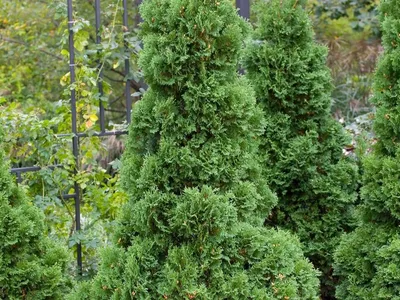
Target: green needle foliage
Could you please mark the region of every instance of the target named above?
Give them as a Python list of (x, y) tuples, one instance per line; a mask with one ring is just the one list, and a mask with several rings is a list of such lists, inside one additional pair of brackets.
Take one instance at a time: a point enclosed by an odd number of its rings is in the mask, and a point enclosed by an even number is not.
[(302, 7), (304, 1), (290, 0), (285, 1), (273, 0), (268, 2), (260, 1), (255, 7), (256, 23), (252, 41), (247, 48), (245, 62), (248, 77), (255, 87), (257, 100), (263, 108), (266, 121), (266, 129), (262, 139), (261, 152), (265, 176), (272, 190), (278, 194), (279, 203), (267, 220), (268, 224), (288, 229), (297, 234), (304, 244), (305, 254), (322, 273), (322, 298), (327, 299), (332, 298), (335, 280), (332, 275), (333, 252), (339, 241), (340, 234), (351, 229), (352, 207), (356, 198), (357, 168), (354, 163), (342, 156), (342, 150), (348, 140), (340, 124), (333, 120), (330, 114), (331, 99), (330, 101), (331, 81), (330, 72), (326, 65), (326, 48), (316, 43), (313, 38), (312, 26), (307, 14)]
[(84, 284), (72, 295), (73, 299), (291, 299), (317, 299), (318, 287), (317, 273), (302, 254), (299, 241), (287, 232), (263, 227), (264, 218), (276, 203), (276, 198), (261, 178), (257, 158), (258, 142), (263, 131), (262, 111), (256, 107), (256, 101), (249, 83), (236, 73), (241, 48), (249, 27), (239, 16), (229, 0), (146, 0), (141, 7), (141, 13), (145, 21), (142, 26), (144, 49), (141, 53), (140, 63), (150, 88), (133, 110), (133, 118), (123, 164), (123, 184), (130, 200), (124, 208), (117, 231), (117, 245), (104, 251), (98, 275), (92, 282)]
[(400, 85), (399, 81), (400, 73), (399, 27), (400, 21), (400, 7), (398, 1), (388, 0), (381, 2), (380, 11), (381, 26), (383, 35), (382, 40), (385, 51), (379, 62), (374, 81), (374, 94), (373, 101), (377, 108), (374, 129), (378, 138), (373, 153), (363, 161), (364, 165), (363, 186), (361, 192), (363, 202), (360, 210), (361, 224), (354, 232), (345, 236), (335, 254), (336, 272), (341, 279), (337, 292), (338, 299), (400, 299), (400, 189), (400, 149), (399, 145), (400, 137), (399, 133), (400, 123)]
[(30, 203), (24, 194), (15, 184), (10, 172), (9, 165), (4, 163), (4, 152), (0, 150), (0, 276), (0, 299), (61, 299), (66, 290), (67, 284), (65, 273), (68, 257), (66, 249), (57, 245), (45, 235), (44, 216), (41, 211)]

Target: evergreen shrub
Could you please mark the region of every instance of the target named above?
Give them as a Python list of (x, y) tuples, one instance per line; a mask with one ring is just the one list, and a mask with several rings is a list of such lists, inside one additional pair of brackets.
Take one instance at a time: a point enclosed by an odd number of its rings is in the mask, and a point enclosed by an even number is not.
[(331, 99), (330, 94), (332, 88), (330, 72), (326, 65), (327, 48), (315, 43), (310, 19), (302, 7), (305, 1), (291, 0), (286, 1), (272, 0), (259, 2), (254, 6), (255, 18), (255, 27), (252, 40), (247, 47), (244, 62), (248, 78), (254, 86), (257, 100), (263, 109), (266, 122), (266, 130), (262, 137), (260, 151), (263, 162), (263, 173), (271, 189), (277, 193), (279, 202), (265, 223), (290, 230), (298, 235), (304, 246), (305, 254), (317, 268), (322, 271), (322, 281), (321, 296), (325, 299), (333, 298), (335, 281), (332, 275), (333, 252), (339, 241), (341, 234), (352, 229), (352, 209), (357, 195), (356, 190), (358, 173), (356, 164), (343, 156), (342, 150), (349, 140), (341, 125), (330, 116)]
[(373, 123), (377, 141), (374, 146), (373, 153), (365, 158), (363, 162), (363, 185), (361, 190), (362, 204), (359, 208), (360, 225), (354, 232), (344, 237), (335, 255), (335, 271), (340, 277), (340, 284), (337, 290), (337, 299), (400, 299), (400, 167), (400, 149), (399, 145), (400, 137), (399, 133), (400, 125), (400, 82), (400, 49), (398, 48), (400, 27), (400, 7), (398, 2), (393, 0), (386, 0), (381, 2), (380, 9), (380, 16), (384, 53), (379, 62), (374, 80), (374, 95), (372, 100), (378, 109)]
[(45, 231), (44, 214), (29, 201), (22, 190), (15, 184), (15, 180), (10, 173), (9, 165), (5, 161), (3, 150), (1, 148), (0, 153), (0, 267), (0, 299), (30, 299), (34, 300), (45, 299), (62, 299), (67, 291), (68, 281), (65, 274), (68, 258), (66, 249), (56, 244), (56, 242), (47, 237)]
[(238, 15), (230, 0), (148, 0), (141, 4), (143, 49), (140, 56), (140, 63), (150, 88), (133, 110), (133, 117), (123, 163), (122, 179), (124, 187), (129, 196), (129, 202), (123, 209), (116, 235), (116, 245), (103, 251), (99, 272), (92, 282), (85, 283), (72, 294), (71, 299), (318, 299), (318, 274), (303, 256), (298, 240), (286, 231), (263, 228), (264, 219), (278, 200), (262, 179), (257, 157), (258, 144), (264, 127), (262, 112), (256, 105), (254, 93), (246, 80), (239, 77), (237, 70), (239, 54), (250, 27)]

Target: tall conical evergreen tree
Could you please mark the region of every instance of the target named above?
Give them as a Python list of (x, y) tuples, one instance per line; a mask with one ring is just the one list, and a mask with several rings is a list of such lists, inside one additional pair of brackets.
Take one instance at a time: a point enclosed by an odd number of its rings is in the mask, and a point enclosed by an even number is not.
[(374, 81), (374, 95), (372, 100), (377, 107), (374, 128), (377, 138), (377, 142), (371, 155), (367, 156), (363, 162), (364, 172), (361, 192), (362, 202), (359, 213), (361, 224), (354, 232), (344, 237), (335, 255), (335, 271), (341, 278), (340, 284), (337, 289), (337, 299), (400, 299), (400, 147), (399, 143), (400, 139), (400, 50), (399, 46), (400, 38), (400, 2), (393, 0), (383, 0), (380, 6), (380, 15), (384, 53), (379, 62)]
[(134, 108), (128, 143), (123, 161), (123, 183), (130, 199), (123, 212), (118, 230), (118, 246), (104, 251), (98, 276), (75, 293), (72, 298), (104, 299), (317, 299), (318, 281), (316, 272), (302, 254), (298, 240), (284, 231), (268, 230), (263, 227), (264, 217), (276, 202), (276, 198), (261, 179), (256, 157), (259, 137), (263, 131), (262, 112), (256, 107), (254, 95), (248, 83), (237, 75), (238, 58), (248, 25), (238, 16), (230, 0), (146, 0), (141, 7), (141, 13), (145, 21), (142, 26), (144, 49), (141, 53), (140, 61), (149, 90)]
[(260, 148), (263, 161), (264, 175), (273, 191), (277, 193), (279, 201), (266, 223), (284, 228), (296, 233), (304, 244), (304, 251), (316, 267), (322, 271), (322, 298), (327, 299), (333, 297), (334, 280), (332, 272), (333, 251), (338, 242), (340, 234), (349, 230), (351, 221), (352, 203), (356, 200), (357, 166), (343, 157), (342, 150), (348, 140), (341, 126), (331, 118), (330, 111), (331, 102), (330, 98), (331, 84), (330, 70), (325, 66), (327, 49), (314, 41), (311, 23), (302, 6), (305, 1), (291, 0), (260, 1), (255, 7), (256, 22), (252, 40), (247, 47), (245, 62), (248, 77), (256, 89), (256, 98), (263, 108), (267, 124)]
[(44, 299), (62, 299), (66, 292), (67, 284), (65, 273), (68, 258), (66, 249), (57, 245), (45, 235), (44, 216), (41, 211), (30, 203), (24, 194), (15, 184), (10, 172), (8, 164), (4, 163), (4, 154), (1, 148), (0, 153), (0, 299), (31, 299), (35, 300)]

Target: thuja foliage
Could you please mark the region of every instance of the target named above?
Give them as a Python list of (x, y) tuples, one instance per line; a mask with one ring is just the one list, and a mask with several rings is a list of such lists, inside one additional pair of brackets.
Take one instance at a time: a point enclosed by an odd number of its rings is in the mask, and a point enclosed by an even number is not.
[(71, 298), (88, 299), (317, 299), (318, 285), (317, 273), (303, 256), (298, 240), (285, 231), (263, 228), (264, 219), (276, 202), (276, 198), (261, 178), (256, 158), (258, 143), (263, 130), (262, 111), (256, 107), (254, 95), (247, 81), (238, 76), (237, 67), (241, 46), (249, 27), (237, 14), (229, 0), (148, 0), (141, 5), (141, 13), (145, 21), (142, 26), (144, 49), (141, 53), (140, 61), (146, 81), (151, 86), (140, 102), (134, 106), (132, 123), (123, 162), (123, 184), (129, 196), (129, 202), (124, 208), (117, 231), (117, 244), (103, 252), (99, 273), (93, 281), (82, 285)]
[(310, 20), (302, 7), (303, 1), (293, 0), (285, 1), (274, 0), (266, 2), (261, 0), (255, 7), (256, 12), (256, 21), (253, 37), (247, 48), (245, 62), (248, 77), (254, 85), (258, 102), (263, 108), (266, 121), (266, 127), (260, 150), (263, 163), (263, 173), (273, 191), (277, 193), (279, 201), (266, 223), (291, 230), (296, 233), (304, 244), (305, 253), (317, 268), (322, 271), (322, 296), (327, 298), (331, 297), (334, 283), (332, 272), (333, 251), (339, 240), (339, 236), (350, 229), (352, 206), (356, 198), (357, 169), (355, 164), (342, 156), (342, 149), (347, 142), (347, 138), (340, 124), (333, 120), (330, 115), (330, 105), (331, 78), (329, 70), (326, 66), (326, 48), (314, 42)]
[(66, 249), (58, 245), (52, 240), (46, 236), (43, 213), (29, 202), (24, 193), (16, 186), (10, 173), (8, 164), (4, 164), (4, 152), (0, 150), (0, 276), (0, 299), (62, 299), (62, 295), (66, 292), (68, 282), (65, 273), (67, 261), (67, 254)]
[(380, 12), (381, 27), (383, 35), (382, 39), (385, 52), (379, 62), (374, 81), (374, 94), (373, 101), (377, 108), (374, 125), (377, 141), (373, 153), (364, 159), (363, 186), (361, 190), (362, 202), (359, 213), (361, 224), (354, 232), (345, 236), (335, 255), (335, 269), (341, 280), (336, 295), (340, 299), (399, 299), (400, 291), (400, 229), (400, 161), (399, 132), (400, 124), (399, 101), (400, 51), (398, 47), (399, 37), (400, 8), (398, 2), (393, 0), (381, 1)]

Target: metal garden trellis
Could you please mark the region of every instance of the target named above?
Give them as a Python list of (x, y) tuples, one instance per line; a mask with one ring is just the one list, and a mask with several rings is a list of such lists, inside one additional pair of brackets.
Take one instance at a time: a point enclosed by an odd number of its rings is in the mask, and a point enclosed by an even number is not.
[[(72, 142), (72, 150), (76, 165), (79, 166), (79, 139), (83, 137), (88, 137), (88, 133), (78, 132), (77, 127), (76, 91), (72, 87), (70, 96), (71, 116)], [(70, 81), (72, 85), (75, 81), (75, 60), (74, 33), (72, 29), (74, 24), (73, 13), (73, 0), (67, 0), (67, 11), (69, 35), (69, 59)], [(75, 180), (73, 189), (75, 193), (63, 195), (63, 199), (74, 199), (75, 203), (75, 231), (81, 231), (81, 216), (80, 211), (81, 207), (80, 188), (78, 182)], [(90, 135), (100, 137), (127, 134), (127, 131), (107, 131), (105, 124), (105, 109), (103, 104), (100, 100), (99, 107), (99, 119), (100, 131)], [(101, 11), (100, 0), (95, 0), (94, 4), (95, 8), (95, 17), (96, 45), (101, 43), (100, 29), (101, 23)], [(130, 80), (128, 77), (125, 81), (126, 120), (129, 124), (131, 120), (131, 111), (132, 105)], [(239, 14), (246, 19), (250, 19), (250, 0), (236, 0), (236, 6), (239, 10)], [(12, 168), (11, 173), (16, 174), (18, 183), (22, 182), (22, 173), (40, 171), (42, 167), (36, 166), (28, 167)], [(123, 26), (129, 31), (128, 16), (128, 0), (122, 0), (123, 10)], [(81, 244), (77, 243), (77, 260), (78, 272), (82, 274), (82, 251)], [(101, 72), (97, 83), (100, 95), (103, 96), (103, 77)], [(125, 60), (124, 73), (129, 74), (130, 61), (128, 57)], [(135, 26), (142, 20), (138, 14), (135, 20)], [(132, 0), (137, 7), (141, 4), (142, 0)], [(63, 166), (58, 165), (56, 166), (47, 166), (51, 169)], [(79, 171), (75, 167), (73, 176)], [(124, 46), (127, 47), (127, 42)]]

